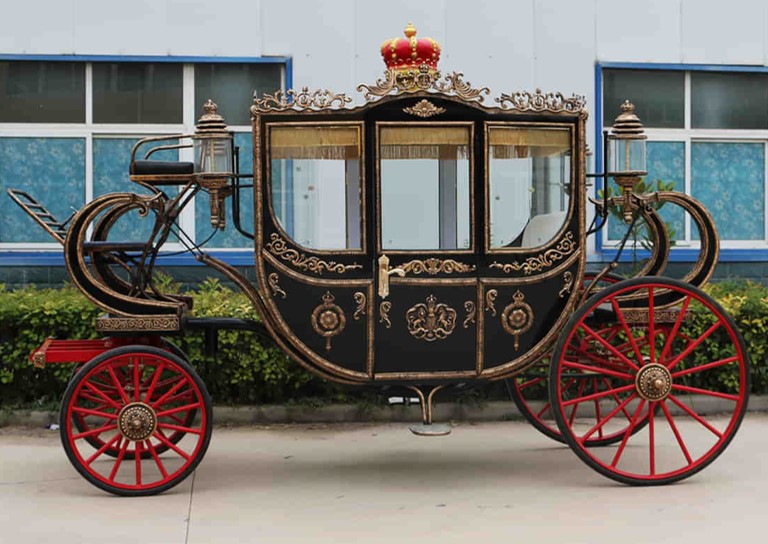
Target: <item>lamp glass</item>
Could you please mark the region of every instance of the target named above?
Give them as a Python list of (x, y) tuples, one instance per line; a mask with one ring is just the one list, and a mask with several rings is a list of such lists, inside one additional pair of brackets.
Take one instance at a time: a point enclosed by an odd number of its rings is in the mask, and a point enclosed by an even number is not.
[(637, 173), (646, 171), (646, 142), (644, 138), (609, 138), (608, 155), (608, 164), (609, 172), (618, 174), (627, 173)]
[(228, 133), (224, 133), (219, 135), (194, 138), (195, 168), (195, 172), (204, 174), (215, 175), (232, 175), (233, 171), (232, 142), (232, 136)]

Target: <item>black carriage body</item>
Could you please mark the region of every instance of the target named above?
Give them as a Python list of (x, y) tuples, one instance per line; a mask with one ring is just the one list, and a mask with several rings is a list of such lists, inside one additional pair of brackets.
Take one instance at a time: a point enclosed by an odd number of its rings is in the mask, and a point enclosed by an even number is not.
[[(292, 103), (271, 96), (254, 102), (253, 113), (255, 204), (255, 250), (260, 308), (271, 331), (298, 361), (324, 376), (343, 382), (422, 383), (500, 379), (524, 370), (546, 351), (575, 307), (585, 264), (585, 112), (581, 98), (565, 99), (560, 95), (520, 94), (513, 97), (502, 95), (495, 107), (484, 106), (479, 89), (437, 91), (433, 88), (420, 90), (368, 93), (366, 105), (347, 109), (343, 94), (335, 101), (317, 102), (317, 93), (296, 94)], [(318, 249), (299, 244), (287, 232), (274, 205), (279, 188), (273, 168), (288, 146), (298, 148), (307, 138), (291, 135), (333, 129), (358, 134), (359, 170), (346, 175), (345, 192), (359, 193), (362, 206), (357, 218), (339, 202), (339, 211), (360, 224), (359, 248), (337, 250)], [(382, 157), (386, 154), (421, 158), (458, 135), (467, 137), (465, 157), (468, 174), (469, 241), (462, 247), (432, 247), (427, 249), (387, 247), (382, 236), (388, 221), (398, 221), (398, 213), (383, 214)], [(557, 230), (543, 243), (520, 247), (523, 232), (507, 247), (492, 247), (490, 217), (492, 198), (489, 179), (491, 147), (504, 141), (506, 131), (515, 138), (537, 139), (529, 134), (556, 135), (567, 158), (566, 207), (557, 215)], [(422, 134), (434, 145), (431, 151), (412, 151)], [(509, 147), (519, 154), (530, 153), (523, 145)], [(420, 183), (417, 175), (406, 183)]]

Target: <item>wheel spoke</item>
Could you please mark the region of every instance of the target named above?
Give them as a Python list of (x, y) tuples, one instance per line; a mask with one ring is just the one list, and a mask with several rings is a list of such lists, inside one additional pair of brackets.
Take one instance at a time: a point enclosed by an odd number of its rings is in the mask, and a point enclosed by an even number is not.
[[(133, 362), (133, 375), (134, 399), (137, 403), (141, 400), (140, 396), (141, 386), (140, 373), (139, 362), (141, 359), (141, 357), (135, 356), (132, 358)], [(138, 449), (138, 443), (137, 446)]]
[(113, 467), (108, 479), (113, 482), (127, 450), (128, 446), (130, 442), (127, 438), (125, 441), (119, 451), (118, 457), (116, 459)]
[(591, 374), (606, 375), (631, 381), (635, 378), (628, 374), (602, 368), (586, 365), (576, 362), (565, 360), (563, 362), (563, 366), (581, 370)]
[[(626, 408), (622, 407), (622, 411), (627, 420), (627, 421), (631, 421), (631, 415), (627, 412)], [(622, 402), (621, 399), (615, 394), (614, 394), (610, 396), (612, 396), (617, 404), (621, 406)], [(613, 387), (607, 379), (603, 377), (602, 380), (608, 388)]]
[(617, 465), (623, 453), (627, 443), (636, 425), (642, 410), (645, 405), (645, 399), (641, 399), (641, 400), (631, 422), (630, 423), (625, 432), (624, 437), (611, 463), (611, 467), (616, 468)]
[(689, 466), (693, 464), (693, 461), (688, 450), (683, 441), (679, 431), (666, 405), (666, 403), (662, 402), (660, 404), (666, 418), (687, 461)]
[(169, 409), (161, 412), (157, 412), (156, 415), (157, 418), (163, 417), (172, 414), (179, 412), (186, 411), (197, 408), (201, 407), (201, 402), (197, 402), (195, 403), (186, 405)]
[(604, 397), (628, 391), (635, 389), (634, 384), (615, 388), (598, 393), (585, 396), (580, 398), (570, 399), (561, 403), (563, 407), (576, 403), (587, 401)]
[(551, 402), (547, 402), (544, 406), (536, 415), (537, 418), (541, 419), (544, 414), (549, 410), (551, 406)]
[(158, 381), (165, 367), (165, 363), (161, 362), (156, 368), (152, 378), (152, 380), (147, 390), (144, 401), (145, 403), (149, 404), (151, 400), (153, 394)]
[(699, 346), (714, 332), (724, 323), (719, 318), (718, 321), (711, 326), (697, 339), (691, 343), (676, 357), (666, 366), (670, 370), (691, 353), (695, 349)]
[(72, 411), (86, 415), (90, 415), (109, 419), (116, 420), (118, 416), (115, 414), (108, 413), (76, 406), (72, 408)]
[(86, 431), (80, 433), (72, 436), (73, 441), (85, 438), (91, 436), (97, 435), (117, 429), (117, 424), (108, 424), (99, 428)]
[(103, 392), (98, 388), (87, 380), (86, 379), (83, 383), (84, 386), (94, 393), (113, 407), (119, 410), (121, 407), (115, 400), (109, 397)]
[(673, 395), (669, 395), (668, 398), (687, 413), (691, 417), (697, 421), (702, 425), (709, 430), (719, 438), (723, 438), (723, 433), (722, 433), (697, 414)]
[(649, 340), (650, 362), (653, 365), (656, 361), (655, 352), (655, 322), (654, 307), (653, 286), (648, 286), (649, 306), (648, 328)]
[(673, 379), (676, 378), (687, 375), (718, 367), (735, 362), (739, 360), (739, 356), (733, 356), (725, 359), (686, 369), (673, 373), (671, 375)]
[(619, 404), (619, 405), (606, 415), (604, 419), (600, 421), (588, 431), (579, 439), (582, 443), (588, 439), (594, 433), (602, 429), (604, 425), (610, 421), (619, 411), (623, 411), (626, 413), (625, 407), (638, 395), (632, 394), (626, 399)]
[(85, 461), (85, 465), (89, 466), (93, 461), (101, 455), (117, 441), (121, 438), (121, 433), (116, 433), (114, 437), (107, 442), (102, 445), (94, 454)]
[(689, 295), (684, 302), (670, 334), (667, 338), (661, 354), (658, 361), (663, 364), (669, 354), (669, 352), (682, 324), (689, 305), (692, 299)]
[(654, 414), (656, 402), (651, 401), (649, 404), (648, 424), (649, 428), (649, 455), (650, 475), (654, 476), (656, 472), (655, 457), (655, 441)]
[(545, 377), (538, 377), (536, 378), (535, 378), (519, 384), (517, 384), (518, 389), (521, 391), (527, 388), (537, 384), (540, 383), (545, 380)]
[(171, 449), (179, 455), (186, 460), (190, 460), (190, 455), (189, 455), (167, 439), (162, 433), (158, 431), (154, 435), (158, 440)]
[(719, 398), (732, 401), (737, 402), (739, 401), (741, 397), (737, 395), (732, 395), (719, 392), (692, 387), (679, 384), (673, 384), (672, 388), (676, 390), (691, 393)]
[(151, 440), (146, 440), (145, 443), (151, 454), (154, 459), (157, 466), (164, 479), (168, 479), (168, 474), (162, 462), (157, 453), (156, 448), (152, 445)]
[(611, 300), (611, 304), (618, 319), (626, 335), (638, 361), (642, 361), (643, 359), (642, 355), (635, 339), (628, 326), (616, 299), (614, 296)]
[(594, 338), (605, 347), (626, 364), (636, 371), (639, 369), (638, 366), (629, 359), (622, 353), (600, 336), (592, 329), (584, 323), (582, 322), (580, 326), (585, 332)]
[(189, 427), (183, 426), (164, 423), (158, 423), (158, 427), (165, 429), (186, 433), (195, 434), (199, 435), (202, 434), (202, 429), (191, 428)]
[(183, 378), (178, 382), (168, 391), (158, 399), (158, 400), (151, 404), (152, 408), (156, 408), (164, 402), (180, 388), (187, 382), (187, 378)]
[(129, 404), (130, 401), (124, 389), (120, 383), (112, 367), (108, 365), (106, 368), (122, 400), (125, 404)]
[[(581, 403), (578, 403), (573, 406), (569, 420), (569, 425), (572, 426), (576, 416), (577, 411)], [(580, 380), (579, 386), (576, 395), (578, 397), (582, 395), (584, 391), (586, 384), (586, 380)]]
[[(601, 417), (600, 406), (600, 401), (597, 399), (593, 399), (594, 406), (596, 417), (596, 421), (600, 421)], [(597, 378), (593, 378), (593, 392), (598, 394), (599, 390), (599, 383)], [(603, 439), (603, 432), (602, 427), (598, 431), (598, 439)]]

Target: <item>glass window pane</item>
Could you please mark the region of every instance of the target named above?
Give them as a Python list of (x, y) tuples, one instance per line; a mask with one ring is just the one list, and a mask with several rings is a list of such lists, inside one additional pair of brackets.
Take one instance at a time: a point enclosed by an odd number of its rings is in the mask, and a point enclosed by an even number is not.
[(628, 99), (634, 104), (636, 113), (646, 127), (661, 128), (684, 128), (684, 118), (685, 72), (679, 71), (644, 70), (607, 69), (603, 71), (603, 123), (605, 127), (610, 127), (621, 112), (620, 107), (623, 102)]
[(711, 73), (702, 72), (691, 72), (691, 118), (692, 128), (753, 129), (768, 129), (768, 74)]
[(93, 63), (93, 119), (95, 123), (135, 123), (158, 124), (182, 124), (183, 96), (182, 65), (171, 63)]
[(74, 212), (83, 206), (85, 194), (85, 140), (80, 138), (12, 138), (0, 138), (0, 190), (2, 194), (0, 201), (0, 242), (55, 242), (52, 238), (6, 195), (5, 188), (15, 188), (27, 192), (44, 206), (62, 223)]
[(379, 134), (379, 147), (381, 214), (381, 243), (384, 250), (410, 250), (414, 249), (435, 250), (465, 249), (471, 247), (470, 212), (470, 160), (469, 145), (472, 137), (469, 127), (463, 126), (426, 127), (422, 126), (381, 127)]
[(8, 61), (0, 63), (0, 122), (21, 123), (85, 123), (85, 63), (64, 62)]
[(519, 247), (535, 247), (549, 242), (562, 227), (566, 218), (569, 202), (568, 189), (571, 178), (571, 163), (570, 158), (571, 142), (569, 129), (539, 129), (511, 127), (490, 127), (488, 138), (489, 168), (490, 248)]
[[(692, 142), (691, 147), (691, 188), (692, 196), (701, 201), (712, 215), (719, 233), (721, 240), (763, 240), (765, 236), (765, 211), (764, 207), (765, 183), (765, 145), (761, 143), (732, 143)], [(692, 236), (694, 240), (698, 238), (694, 229)]]
[(273, 211), (282, 229), (300, 246), (317, 249), (361, 249), (361, 212), (362, 208), (361, 185), (361, 170), (362, 126), (356, 125), (333, 126), (329, 125), (307, 126), (277, 126), (269, 128), (270, 177)]
[(250, 125), (249, 109), (253, 101), (254, 94), (261, 95), (265, 93), (271, 94), (281, 88), (282, 64), (244, 64), (228, 63), (216, 64), (195, 64), (195, 96), (194, 101), (198, 114), (204, 102), (210, 97), (218, 106), (218, 113), (223, 116), (228, 125)]

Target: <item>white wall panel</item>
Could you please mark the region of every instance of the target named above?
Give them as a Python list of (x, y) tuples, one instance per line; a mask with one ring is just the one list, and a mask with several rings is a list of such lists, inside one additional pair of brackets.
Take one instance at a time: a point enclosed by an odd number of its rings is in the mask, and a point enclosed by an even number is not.
[[(672, 63), (681, 62), (681, 37), (680, 0), (596, 0), (596, 36), (598, 60), (603, 61)], [(709, 12), (707, 16), (717, 19), (713, 12)]]
[(73, 0), (62, 0), (58, 1), (44, 0), (6, 1), (2, 7), (2, 31), (0, 31), (0, 53), (21, 54), (72, 54), (74, 50), (72, 21), (73, 15)]
[(765, 60), (765, 18), (766, 4), (765, 0), (730, 0), (726, 2), (719, 0), (683, 0), (683, 62), (688, 63), (719, 64), (762, 64)]

